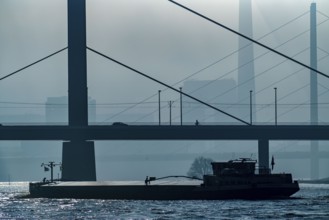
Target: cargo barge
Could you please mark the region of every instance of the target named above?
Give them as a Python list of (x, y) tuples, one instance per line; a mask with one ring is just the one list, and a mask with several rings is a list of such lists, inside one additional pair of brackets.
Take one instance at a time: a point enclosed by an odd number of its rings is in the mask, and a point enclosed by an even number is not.
[(94, 182), (44, 182), (30, 183), (29, 187), (30, 193), (29, 198), (36, 198), (42, 197), (51, 198), (99, 199), (132, 200), (210, 200), (233, 199), (267, 199), (288, 198), (299, 190), (299, 185), (297, 181), (293, 181), (291, 174), (271, 174), (270, 169), (258, 169), (258, 174), (256, 171), (256, 161), (244, 158), (237, 160), (233, 160), (226, 162), (212, 162), (213, 174), (208, 175), (204, 175), (202, 180), (191, 179), (180, 181), (165, 180), (168, 178), (160, 178), (152, 177), (148, 178), (144, 181), (116, 181)]

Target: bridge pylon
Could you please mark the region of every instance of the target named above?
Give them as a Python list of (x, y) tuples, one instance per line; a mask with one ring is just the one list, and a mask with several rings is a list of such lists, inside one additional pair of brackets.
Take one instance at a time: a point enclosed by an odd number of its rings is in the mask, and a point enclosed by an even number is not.
[[(85, 0), (67, 0), (68, 32), (68, 84), (69, 122), (69, 127), (84, 127), (88, 126), (88, 102), (87, 79), (86, 33), (86, 4)], [(62, 159), (62, 179), (70, 181), (96, 181), (95, 155), (94, 146), (94, 142), (86, 141), (83, 134), (77, 134), (68, 142), (63, 142)]]

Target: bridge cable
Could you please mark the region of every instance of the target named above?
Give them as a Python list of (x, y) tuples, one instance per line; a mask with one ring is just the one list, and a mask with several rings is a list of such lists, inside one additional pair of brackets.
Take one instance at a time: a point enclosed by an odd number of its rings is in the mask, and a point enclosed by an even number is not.
[(223, 114), (235, 119), (238, 121), (242, 122), (242, 123), (247, 125), (251, 125), (251, 124), (235, 116), (221, 110), (203, 101), (185, 93), (169, 85), (146, 74), (125, 64), (101, 53), (95, 50), (88, 47), (87, 48), (87, 49), (99, 55), (116, 63), (136, 73), (160, 84), (168, 88), (194, 100), (202, 104), (220, 112), (223, 113)]
[[(238, 87), (247, 83), (250, 81), (255, 79), (255, 78), (260, 76), (264, 74), (268, 71), (274, 69), (280, 65), (288, 61), (286, 60), (283, 61), (265, 70), (259, 74), (250, 79), (247, 80), (243, 82), (239, 85), (237, 85), (229, 89), (228, 89), (222, 93), (215, 96), (208, 100), (206, 101), (211, 101), (228, 93), (232, 91)], [(255, 61), (253, 60), (250, 61), (228, 72), (229, 73), (233, 72), (245, 65), (246, 65), (249, 63)], [(294, 55), (294, 57), (306, 51), (309, 48), (307, 48), (303, 50)], [(189, 113), (199, 108), (200, 106), (199, 107), (192, 109), (184, 113)], [(206, 86), (202, 86), (197, 89), (192, 91), (194, 92)], [(205, 85), (208, 85), (214, 82), (215, 81), (210, 81), (210, 82)], [(262, 56), (265, 55), (263, 54), (254, 59), (257, 59)], [(174, 119), (178, 117), (176, 115), (176, 117)], [(264, 53), (266, 54), (267, 53), (269, 52)], [(218, 80), (218, 79), (219, 78), (215, 79)], [(227, 75), (226, 73), (225, 75)], [(222, 78), (221, 76), (220, 78)]]
[[(295, 107), (288, 110), (284, 112), (277, 116), (280, 117), (287, 114), (288, 113), (292, 111), (297, 108), (298, 108), (303, 104), (309, 103), (310, 99), (308, 99), (308, 100), (301, 104), (296, 106)], [(318, 97), (319, 97), (329, 92), (329, 90), (327, 90), (323, 92), (318, 95)], [(274, 120), (273, 116), (272, 119), (271, 119), (267, 122), (270, 122)]]
[[(300, 69), (277, 81), (264, 88), (259, 91), (255, 93), (255, 95), (269, 88), (271, 88), (276, 84), (283, 81), (283, 80), (287, 80), (285, 79), (289, 78), (297, 73), (298, 73), (306, 69), (302, 68)], [(318, 60), (319, 61), (323, 60), (323, 59), (328, 57), (328, 55)], [(254, 112), (257, 113), (259, 111), (263, 109), (263, 108), (259, 109)], [(250, 115), (246, 115), (242, 118), (245, 118), (249, 116)], [(320, 83), (318, 84), (322, 86), (323, 88), (324, 86), (323, 87)], [(328, 104), (326, 103), (321, 103), (322, 104)], [(229, 109), (232, 105), (228, 107)], [(320, 103), (316, 103), (316, 104), (320, 104)], [(297, 104), (295, 105), (299, 105), (301, 104)], [(291, 95), (290, 93), (289, 95)]]
[[(190, 92), (190, 94), (195, 92), (215, 82), (216, 81), (221, 79), (233, 72), (246, 65), (264, 56), (270, 52), (271, 51), (268, 51), (256, 57), (250, 61), (247, 62), (234, 69), (207, 83), (201, 86)], [(174, 84), (175, 85), (184, 80), (206, 69), (223, 60), (239, 51), (251, 45), (252, 44), (249, 44), (233, 52), (221, 59), (211, 64), (200, 70), (180, 81)], [(304, 31), (284, 42), (276, 47), (275, 48), (275, 49), (280, 47), (308, 32), (311, 29), (307, 29), (309, 30)], [(307, 13), (303, 13), (303, 14), (280, 26), (280, 28), (276, 28), (275, 30), (277, 30), (283, 27), (306, 14)], [(273, 31), (272, 31), (268, 33), (257, 39), (259, 40), (263, 38), (271, 33), (275, 32)], [(329, 19), (327, 19), (316, 25), (318, 26), (328, 21)], [(267, 70), (267, 71), (274, 68), (284, 62), (282, 62), (277, 65)], [(225, 94), (219, 94), (219, 95), (214, 98), (216, 98)], [(156, 112), (157, 111), (154, 111), (149, 114), (152, 114)], [(179, 117), (180, 116), (177, 116), (172, 119), (175, 119)], [(194, 110), (191, 110), (186, 113), (188, 113)], [(228, 91), (223, 92), (226, 94)], [(249, 80), (251, 80), (255, 78), (255, 77), (251, 79)], [(239, 86), (237, 84), (237, 86), (235, 88)], [(139, 121), (140, 119), (136, 120)], [(295, 56), (298, 54), (294, 55)], [(141, 117), (144, 118), (146, 117)]]
[(198, 16), (203, 18), (208, 21), (217, 25), (233, 33), (250, 41), (254, 43), (283, 57), (291, 61), (304, 67), (321, 75), (327, 78), (329, 78), (329, 76), (326, 74), (303, 63), (284, 54), (272, 48), (249, 37), (222, 24), (213, 20), (208, 17), (197, 12), (191, 9), (172, 0), (167, 0), (170, 2)]
[[(277, 81), (256, 92), (255, 95), (258, 94), (263, 91), (269, 88), (278, 83), (283, 81), (301, 71), (305, 70), (306, 69), (302, 68), (298, 70)], [(254, 77), (255, 78), (276, 67), (282, 64), (288, 60), (285, 60), (266, 70), (259, 74)], [(233, 103), (226, 107), (225, 110), (226, 111), (232, 107), (233, 106), (237, 104)], [(323, 58), (318, 59), (318, 62), (323, 60), (329, 56), (329, 54), (322, 57)], [(303, 52), (304, 52), (307, 48), (292, 56), (294, 57)], [(223, 93), (221, 94), (218, 95), (220, 96), (217, 96), (209, 100), (210, 101), (214, 99), (223, 95)], [(254, 112), (256, 113), (261, 110), (265, 108), (266, 106), (264, 107), (259, 109)], [(250, 115), (249, 114), (244, 116), (241, 118), (246, 118)], [(241, 101), (247, 100), (250, 97), (248, 97), (242, 100)], [(224, 94), (228, 92), (230, 91), (228, 89)], [(243, 82), (243, 84), (249, 81), (250, 80)], [(288, 94), (287, 96), (291, 95), (292, 94)], [(210, 115), (209, 117), (211, 117)]]
[[(224, 60), (242, 50), (250, 46), (251, 44), (252, 43), (245, 45), (242, 47), (226, 55), (220, 59), (202, 68), (186, 77), (180, 80), (171, 86), (174, 86), (194, 76), (207, 69)], [(257, 40), (260, 40), (277, 31), (291, 23), (297, 20), (310, 12), (307, 11), (291, 20), (278, 27), (267, 33), (258, 38)], [(279, 45), (280, 46), (281, 46), (290, 41), (309, 31), (309, 28), (308, 30), (298, 35), (294, 38), (292, 38), (284, 43)], [(329, 19), (328, 19), (323, 22), (325, 22), (329, 20)], [(322, 24), (321, 22), (319, 25)], [(164, 89), (167, 90), (168, 88)], [(266, 54), (265, 52), (264, 56)]]
[[(235, 54), (241, 50), (250, 46), (252, 44), (250, 43), (226, 55), (220, 59), (216, 61), (215, 61), (208, 65), (191, 74), (184, 78), (171, 85), (172, 86), (174, 86), (196, 75), (222, 61)], [(297, 20), (305, 15), (309, 13), (309, 11), (307, 11), (302, 14), (289, 21), (258, 38), (257, 40), (260, 40), (277, 31), (291, 23)], [(141, 104), (150, 99), (156, 96), (159, 93), (155, 93), (155, 94), (141, 101), (130, 107), (119, 112), (113, 116), (110, 117), (103, 121), (104, 122), (109, 120), (133, 108), (140, 104)], [(169, 88), (165, 88), (162, 92), (167, 90)], [(155, 111), (148, 114), (149, 115), (150, 115), (154, 113)], [(140, 119), (135, 120), (138, 121), (142, 119)], [(321, 22), (319, 25), (322, 24)], [(281, 46), (283, 45), (282, 43)], [(146, 117), (141, 117), (144, 118)]]
[(328, 55), (329, 55), (329, 52), (328, 52), (323, 49), (319, 47), (316, 48), (318, 49)]
[[(248, 44), (238, 49), (227, 55), (223, 58), (211, 64), (200, 70), (180, 81), (174, 84), (175, 85), (189, 78), (194, 75), (195, 75), (208, 68), (212, 66), (229, 57), (239, 51), (251, 45), (252, 44)], [(268, 33), (257, 39), (260, 40), (264, 38), (274, 32), (280, 29), (296, 20), (305, 15), (309, 13), (308, 11), (282, 25)], [(142, 117), (137, 119), (135, 122), (136, 122), (143, 119), (148, 116), (153, 114), (159, 110), (155, 109), (157, 110), (153, 111), (145, 116)], [(305, 33), (301, 33), (300, 35), (304, 34)], [(174, 117), (173, 119), (177, 118), (178, 117)], [(194, 92), (193, 90), (192, 92)], [(233, 105), (232, 103), (231, 105)]]
[[(209, 68), (222, 61), (238, 52), (243, 49), (251, 45), (252, 44), (248, 44), (234, 51), (220, 59), (210, 64), (199, 70), (180, 80), (171, 86), (174, 86), (192, 77)], [(310, 12), (307, 11), (282, 25), (269, 32), (257, 39), (258, 40), (260, 40), (266, 37), (272, 33), (280, 29), (297, 20)], [(109, 120), (133, 108), (156, 96), (158, 94), (157, 93), (125, 109), (110, 117), (103, 121), (104, 122)], [(303, 34), (308, 32), (308, 30), (306, 31), (301, 33), (295, 37), (294, 37), (275, 48), (277, 48), (298, 37), (302, 35)], [(148, 116), (153, 114), (159, 110), (155, 110), (148, 114), (144, 117), (137, 119), (136, 122)], [(327, 20), (318, 24), (319, 25), (327, 21)], [(162, 91), (165, 91), (169, 88), (166, 88)], [(209, 84), (202, 86), (202, 88), (204, 87), (208, 85)], [(261, 57), (262, 56), (255, 58), (254, 60)], [(266, 56), (267, 53), (262, 54)], [(215, 79), (218, 80), (223, 77), (219, 77), (221, 78)], [(202, 89), (198, 88), (197, 90)], [(195, 90), (194, 91), (191, 92), (195, 92)]]
[(134, 104), (115, 114), (110, 117), (109, 117), (102, 121), (102, 123), (104, 123), (113, 118), (114, 118), (123, 113), (143, 103), (144, 103), (150, 99), (156, 96), (157, 94), (158, 93), (154, 94), (142, 100), (141, 101)]
[(36, 64), (53, 56), (67, 49), (69, 47), (66, 47), (53, 53), (47, 56), (32, 63), (26, 66), (15, 71), (0, 78), (0, 81), (5, 79), (15, 74), (20, 72), (21, 71), (26, 69)]
[[(194, 76), (207, 69), (224, 60), (238, 52), (243, 49), (250, 46), (252, 44), (248, 44), (234, 51), (218, 60), (193, 73), (186, 77), (173, 84), (172, 86), (174, 86)], [(274, 32), (284, 27), (298, 19), (309, 13), (308, 11), (307, 11), (293, 19), (280, 26), (269, 32), (257, 39), (258, 40), (260, 40), (264, 38)], [(111, 117), (105, 120), (106, 121), (119, 115), (124, 112), (131, 109), (149, 99), (152, 98), (157, 95), (157, 93), (148, 98), (143, 100), (135, 105), (132, 106), (127, 108)], [(279, 47), (292, 40), (307, 32), (306, 30), (305, 32), (304, 32), (289, 40), (278, 46)], [(138, 119), (135, 121), (138, 121), (156, 112), (157, 111), (153, 111), (146, 116)], [(231, 72), (228, 73), (223, 75), (223, 76), (216, 79), (217, 80), (224, 77), (230, 73)], [(196, 91), (197, 90), (202, 89), (200, 88), (197, 89), (192, 91), (192, 93)], [(205, 84), (207, 85), (201, 86), (202, 88), (208, 85), (209, 84)], [(165, 91), (169, 88), (167, 88), (162, 91)], [(268, 53), (264, 53), (263, 55), (267, 54)], [(319, 25), (322, 24), (321, 22)], [(253, 59), (254, 60), (257, 58)]]
[[(258, 92), (255, 94), (259, 94), (258, 93), (267, 89), (271, 87), (275, 84), (277, 84), (277, 83), (282, 81), (299, 72), (305, 69), (303, 68), (302, 68), (298, 70), (291, 74), (290, 74), (286, 77), (285, 77), (282, 79), (262, 89)], [(304, 88), (308, 85), (310, 84), (306, 84), (306, 85), (301, 87), (296, 90), (295, 90), (291, 93), (289, 93), (283, 97), (281, 97), (278, 101), (282, 100), (282, 98), (287, 98), (285, 97), (289, 96), (294, 93)], [(323, 60), (329, 56), (329, 55), (325, 55), (325, 56), (319, 59), (318, 58), (318, 62)], [(264, 109), (266, 107), (262, 107), (264, 108), (261, 108), (255, 111), (255, 113), (256, 113)], [(244, 118), (249, 117), (247, 116), (249, 115), (245, 115), (245, 116), (242, 117)], [(327, 87), (325, 87), (319, 83), (319, 85), (325, 88)], [(300, 103), (299, 106), (301, 105)]]
[(329, 16), (322, 12), (318, 10), (317, 11), (318, 13), (328, 18), (329, 18)]
[[(250, 44), (249, 44), (229, 54), (222, 58), (199, 70), (179, 81), (172, 85), (173, 86), (197, 74), (214, 65), (220, 62), (244, 48), (250, 46)], [(157, 93), (137, 103), (131, 103), (132, 105), (125, 109), (110, 117), (103, 121), (104, 122), (109, 120), (143, 103), (157, 95)], [(289, 21), (275, 29), (259, 38), (257, 39), (259, 40), (264, 38), (270, 34), (280, 29), (298, 19), (309, 13), (310, 12), (305, 12), (299, 16)], [(277, 48), (298, 37), (305, 33), (306, 33), (310, 30), (308, 30), (301, 33), (295, 37), (291, 39), (290, 39), (282, 44), (275, 48)], [(148, 116), (153, 114), (159, 110), (155, 110), (148, 114), (144, 117), (137, 119), (136, 122)], [(208, 85), (209, 84), (207, 84), (202, 86), (203, 87), (196, 89), (198, 90)], [(327, 21), (328, 20), (326, 20), (317, 25), (320, 25)], [(317, 49), (319, 49), (326, 53), (329, 53), (319, 48)], [(231, 105), (227, 109), (233, 106), (235, 104), (229, 104)], [(260, 58), (260, 56), (256, 58), (253, 60)], [(264, 55), (268, 53), (265, 53), (261, 55)], [(162, 91), (169, 89), (167, 88)], [(296, 73), (296, 72), (292, 74), (292, 75)], [(291, 76), (290, 74), (288, 77)], [(264, 90), (263, 88), (262, 91)], [(191, 91), (194, 92), (196, 91)]]
[[(239, 86), (242, 85), (243, 85), (256, 78), (264, 74), (269, 71), (274, 69), (283, 64), (288, 61), (286, 60), (284, 60), (280, 62), (265, 70), (261, 72), (252, 78), (245, 81), (240, 84)], [(214, 98), (212, 99), (217, 98), (229, 92), (238, 87), (238, 86), (236, 86), (232, 88), (219, 95), (214, 97)], [(309, 49), (309, 47), (300, 51), (291, 57), (295, 57), (303, 53)], [(294, 72), (288, 75), (288, 77), (284, 77), (284, 79), (285, 79), (295, 74), (300, 71), (296, 71), (298, 72)], [(270, 87), (269, 86), (255, 93), (256, 94), (257, 94), (266, 89)], [(248, 97), (244, 99), (240, 101), (243, 101), (249, 99), (249, 97)], [(304, 68), (300, 69), (303, 70)]]
[[(223, 58), (203, 68), (183, 79), (179, 81), (172, 85), (173, 86), (195, 75), (212, 66), (221, 61), (250, 45), (251, 44), (249, 44), (227, 55)], [(256, 60), (269, 53), (270, 52), (265, 52), (247, 63), (244, 64), (233, 70), (206, 84), (192, 91), (191, 93), (193, 93), (207, 86), (215, 81), (220, 79), (226, 76), (230, 73)], [(258, 39), (258, 40), (262, 39), (270, 34), (289, 24), (308, 13), (309, 12), (306, 12), (301, 15), (284, 24), (259, 38)], [(309, 29), (303, 32), (302, 32), (294, 37), (293, 37), (286, 41), (274, 48), (278, 48), (295, 39), (308, 32), (310, 30)], [(282, 81), (303, 70), (303, 68), (299, 70), (278, 81), (273, 84), (275, 84)], [(155, 110), (145, 116), (142, 117), (136, 120), (135, 122), (139, 121), (150, 115), (151, 115), (158, 111), (159, 110)], [(286, 61), (284, 61), (280, 63), (263, 72), (263, 73), (267, 71), (276, 67), (285, 62)], [(329, 19), (327, 19), (316, 25), (318, 26), (328, 21)], [(317, 49), (319, 49), (325, 53), (329, 54), (328, 52), (320, 48)], [(132, 107), (132, 108), (144, 102), (142, 101)], [(267, 86), (266, 88), (259, 91), (256, 94), (268, 88)], [(320, 61), (327, 57), (327, 55), (319, 60)], [(227, 109), (228, 109), (235, 104), (231, 104)], [(150, 97), (150, 98), (155, 96), (158, 94), (157, 93)], [(116, 116), (122, 113), (120, 111), (119, 113), (114, 116)], [(126, 109), (122, 111), (125, 113)], [(178, 118), (177, 117), (177, 116), (173, 118), (174, 119)], [(293, 55), (295, 56), (299, 54), (300, 53)], [(227, 91), (223, 93), (227, 94), (226, 93), (229, 91)], [(255, 77), (253, 78), (255, 78), (260, 75), (260, 74)], [(225, 94), (220, 94), (219, 97), (220, 96)], [(304, 50), (299, 53), (306, 51)], [(168, 89), (167, 87), (164, 91)], [(218, 96), (215, 97), (216, 99)], [(190, 111), (186, 112), (189, 113)]]
[[(157, 109), (155, 110), (154, 110), (151, 112), (145, 115), (144, 115), (133, 122), (137, 122), (143, 119), (148, 117), (148, 116), (152, 115), (160, 110)], [(161, 110), (165, 108), (167, 108), (167, 106), (163, 106), (159, 109)]]
[[(269, 53), (270, 52), (266, 52), (249, 61), (239, 66), (219, 77), (214, 80), (210, 81), (207, 83), (203, 85), (192, 91), (190, 92), (193, 93), (215, 82), (216, 81), (221, 79), (233, 72), (255, 61)], [(215, 98), (219, 97), (236, 88), (252, 80), (253, 80), (260, 75), (270, 70), (275, 68), (286, 61), (283, 61), (279, 63), (268, 69), (248, 80), (243, 82), (243, 83), (232, 88), (231, 88), (223, 93), (216, 96)], [(294, 57), (307, 50), (309, 48), (307, 48), (292, 56)], [(291, 38), (290, 40), (289, 40), (278, 46), (279, 47), (280, 47), (288, 42), (292, 40)], [(294, 39), (300, 36), (299, 34), (299, 36), (292, 38)]]
[[(325, 105), (329, 104), (329, 103), (310, 103), (310, 98), (309, 100), (302, 103), (297, 104), (293, 104), (293, 105), (293, 107), (287, 110), (287, 111), (282, 114), (278, 115), (278, 118), (286, 114), (299, 107), (304, 105), (325, 104)], [(291, 95), (309, 86), (309, 84), (305, 84), (304, 86), (298, 88), (287, 94), (279, 99), (277, 100), (279, 101), (286, 98)], [(272, 106), (275, 104), (273, 103), (269, 104), (267, 104), (260, 108), (255, 111), (255, 113), (256, 113), (263, 110), (268, 106)], [(327, 90), (317, 96), (320, 97), (326, 93), (327, 93), (329, 89), (326, 87), (320, 84), (319, 85)], [(284, 105), (289, 106), (287, 105), (292, 105), (292, 104), (278, 104), (278, 106), (282, 106)], [(270, 122), (274, 120), (274, 118), (271, 119), (266, 122)], [(247, 115), (246, 115), (241, 118), (246, 118), (249, 116)]]
[[(282, 114), (281, 114), (277, 117), (284, 115), (289, 112), (303, 105), (309, 105), (314, 104), (316, 103), (311, 103), (309, 102), (310, 98), (309, 100), (299, 104), (297, 104), (292, 108), (288, 110)], [(309, 84), (308, 83), (303, 86), (298, 88), (297, 89), (292, 91), (279, 99), (278, 100), (278, 101), (282, 100), (295, 93), (309, 86)], [(329, 90), (328, 88), (322, 85), (320, 86), (324, 88), (327, 90), (322, 93), (320, 93), (319, 97), (328, 92)], [(263, 110), (266, 106), (257, 110), (256, 112)], [(271, 120), (270, 120), (266, 122), (270, 122), (275, 119), (273, 117)], [(272, 104), (268, 104), (267, 106), (274, 105), (274, 103), (270, 103)], [(248, 116), (244, 116), (244, 118), (246, 117)], [(316, 104), (318, 104), (317, 102)]]
[[(213, 83), (217, 80), (219, 80), (224, 77), (231, 73), (248, 64), (260, 58), (269, 53), (270, 52), (266, 52), (262, 54), (251, 60), (228, 72), (212, 81), (211, 81), (200, 87), (196, 89), (191, 92), (192, 93), (201, 89)], [(285, 44), (295, 39), (308, 32), (310, 29), (307, 30), (293, 37), (281, 44), (276, 47), (275, 48), (275, 49), (280, 47)], [(214, 99), (223, 95), (232, 90), (231, 88), (223, 93), (218, 95), (211, 99), (210, 100), (210, 101)], [(287, 61), (284, 61), (268, 69), (261, 73), (261, 74), (265, 72), (278, 66)], [(259, 73), (258, 75), (252, 78), (247, 81), (243, 82), (243, 84), (247, 83), (248, 81), (252, 80), (256, 77), (260, 75)], [(329, 19), (327, 19), (321, 22), (322, 23), (317, 24), (318, 26), (328, 21)], [(238, 85), (233, 88), (233, 89), (238, 87), (241, 85)], [(194, 110), (191, 110), (186, 113), (188, 113)], [(299, 54), (295, 54), (293, 57), (297, 55)], [(248, 97), (244, 99), (244, 100), (248, 99)], [(177, 116), (173, 119), (175, 119), (179, 116)], [(301, 52), (303, 52), (302, 50)], [(324, 52), (326, 52), (325, 50)], [(294, 72), (293, 74), (295, 74)], [(242, 99), (241, 101), (243, 101)]]
[(309, 14), (309, 11), (307, 11), (298, 16), (294, 18), (280, 26), (274, 29), (270, 32), (257, 39), (257, 41), (258, 41), (268, 36), (274, 32), (275, 32), (281, 29), (291, 23), (297, 20), (307, 14)]

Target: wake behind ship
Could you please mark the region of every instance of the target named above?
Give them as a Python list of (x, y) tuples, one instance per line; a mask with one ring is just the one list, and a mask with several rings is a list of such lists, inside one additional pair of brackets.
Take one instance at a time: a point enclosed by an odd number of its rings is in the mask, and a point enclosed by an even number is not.
[(246, 158), (237, 160), (233, 160), (226, 162), (215, 162), (211, 163), (213, 171), (212, 175), (204, 175), (202, 180), (169, 181), (162, 178), (150, 177), (143, 181), (118, 181), (96, 182), (57, 182), (43, 183), (45, 182), (30, 183), (29, 187), (30, 193), (29, 197), (36, 198), (40, 197), (53, 198), (101, 199), (151, 200), (209, 200), (232, 199), (264, 199), (287, 198), (299, 191), (299, 185), (297, 181), (293, 181), (291, 174), (271, 174), (270, 170), (260, 168), (256, 170), (256, 165), (257, 161)]

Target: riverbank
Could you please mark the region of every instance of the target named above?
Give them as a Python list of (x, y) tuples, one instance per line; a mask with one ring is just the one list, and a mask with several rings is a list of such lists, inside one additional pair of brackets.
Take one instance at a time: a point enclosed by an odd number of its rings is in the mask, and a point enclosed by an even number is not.
[(327, 178), (326, 178), (315, 180), (298, 180), (299, 183), (303, 183), (316, 184), (329, 184), (329, 177)]

